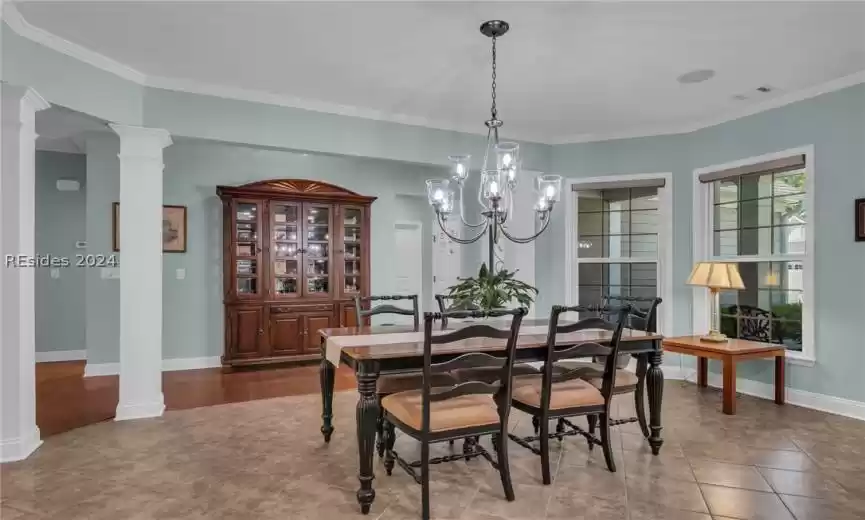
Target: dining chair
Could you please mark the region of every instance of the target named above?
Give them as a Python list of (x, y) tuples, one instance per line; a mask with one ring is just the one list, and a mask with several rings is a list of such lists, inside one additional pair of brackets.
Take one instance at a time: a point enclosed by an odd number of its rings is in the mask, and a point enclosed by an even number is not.
[[(454, 374), (461, 379), (468, 380), (481, 380), (490, 383), (494, 382), (498, 376), (500, 372), (496, 367), (473, 367), (475, 368), (459, 369)], [(448, 323), (447, 318), (447, 313), (458, 310), (481, 310), (476, 305), (472, 305), (458, 309), (448, 305), (447, 301), (453, 301), (453, 297), (448, 295), (436, 294), (435, 297), (440, 312), (443, 316), (442, 321), (442, 326), (446, 327)], [(514, 377), (541, 373), (538, 369), (528, 364), (520, 363), (514, 364)]]
[[(396, 315), (413, 316), (414, 332), (419, 330), (419, 311), (417, 295), (392, 295), (390, 296), (355, 296), (355, 305), (356, 319), (358, 326), (362, 326), (364, 318), (377, 315)], [(416, 372), (409, 372), (385, 373), (381, 374), (377, 382), (377, 396), (380, 404), (383, 398), (394, 393), (410, 390), (420, 389), (423, 382), (422, 374)], [(376, 426), (377, 435), (376, 448), (379, 457), (384, 457), (383, 413), (380, 407), (380, 411)], [(455, 375), (444, 373), (434, 375), (433, 387), (452, 385), (457, 381)], [(412, 309), (405, 308), (389, 304), (373, 305), (373, 302), (384, 301), (400, 301), (403, 300), (412, 300)], [(395, 324), (381, 324), (388, 327)]]
[[(512, 400), (513, 407), (538, 419), (540, 432), (533, 436), (523, 438), (510, 433), (510, 439), (541, 457), (543, 484), (551, 484), (549, 446), (550, 438), (580, 434), (590, 443), (602, 445), (608, 469), (612, 472), (616, 471), (610, 437), (610, 406), (616, 374), (616, 359), (625, 319), (630, 309), (627, 305), (619, 310), (617, 322), (611, 322), (601, 317), (586, 318), (566, 325), (558, 325), (560, 314), (567, 312), (595, 312), (599, 307), (581, 306), (566, 307), (554, 306), (551, 312), (547, 334), (545, 363), (541, 375), (515, 379)], [(605, 360), (601, 389), (581, 378), (592, 367), (582, 366), (568, 370), (554, 370), (555, 364), (564, 359), (605, 355)], [(593, 416), (600, 421), (601, 439), (571, 423), (567, 418), (576, 416)], [(612, 332), (608, 347), (592, 340), (599, 337), (597, 332), (589, 329), (601, 329)], [(550, 435), (549, 422), (557, 419), (571, 429)], [(574, 342), (559, 348), (556, 343), (564, 340), (563, 335)], [(539, 440), (539, 449), (531, 444)]]
[[(638, 422), (642, 432), (646, 438), (650, 435), (646, 414), (645, 401), (645, 387), (643, 383), (648, 369), (648, 360), (646, 356), (637, 357), (636, 374), (623, 370), (629, 364), (630, 354), (619, 354), (617, 362), (617, 374), (613, 389), (613, 395), (622, 395), (634, 392), (636, 416), (620, 419), (611, 419), (610, 424), (614, 426)], [(657, 297), (607, 296), (599, 314), (608, 318), (613, 318), (610, 309), (615, 309), (622, 305), (630, 305), (630, 310), (624, 325), (627, 328), (653, 333), (657, 331), (657, 310), (663, 299)], [(586, 372), (585, 379), (599, 389), (601, 388), (604, 359), (596, 357), (590, 365), (595, 370)], [(558, 369), (565, 370), (589, 365), (586, 361), (569, 360), (558, 363)], [(593, 416), (587, 417), (589, 432), (593, 434), (596, 428)], [(558, 423), (556, 432), (562, 431), (564, 424)], [(590, 442), (589, 449), (594, 448)]]
[[(423, 384), (421, 389), (394, 393), (382, 399), (381, 405), (384, 410), (386, 453), (384, 462), (386, 473), (391, 476), (395, 461), (422, 487), (422, 519), (430, 519), (430, 465), (439, 463), (483, 457), (499, 472), (505, 495), (509, 502), (515, 499), (508, 461), (508, 447), (507, 436), (513, 377), (512, 373), (520, 324), (527, 309), (518, 308), (511, 310), (474, 311), (456, 311), (448, 313), (426, 313), (424, 317)], [(463, 381), (449, 387), (435, 388), (434, 379), (435, 374), (449, 373), (459, 368), (498, 363), (500, 374), (495, 382)], [(486, 449), (477, 444), (470, 453), (453, 454), (430, 459), (430, 444), (491, 434), (496, 454), (495, 460)], [(464, 348), (478, 340), (483, 343), (505, 343), (504, 359), (485, 352), (467, 352), (449, 360), (433, 363), (433, 349), (449, 344), (468, 343)], [(446, 318), (482, 318), (511, 316), (508, 329), (500, 329), (487, 324), (475, 324), (450, 332), (433, 335), (435, 322)], [(394, 449), (396, 428), (421, 443), (421, 461), (407, 462)]]

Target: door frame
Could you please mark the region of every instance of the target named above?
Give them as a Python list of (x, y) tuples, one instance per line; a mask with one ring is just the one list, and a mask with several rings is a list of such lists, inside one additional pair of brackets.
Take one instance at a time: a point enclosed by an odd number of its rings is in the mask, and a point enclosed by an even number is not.
[(576, 305), (578, 297), (576, 286), (578, 282), (573, 267), (576, 263), (575, 247), (577, 243), (577, 229), (573, 224), (577, 215), (577, 204), (573, 196), (574, 188), (582, 184), (605, 182), (619, 182), (626, 186), (628, 182), (647, 180), (664, 180), (664, 188), (658, 191), (659, 220), (658, 255), (656, 261), (658, 268), (658, 293), (664, 302), (658, 314), (658, 333), (672, 335), (674, 282), (673, 275), (673, 177), (672, 172), (653, 173), (604, 175), (582, 178), (570, 178), (565, 180), (565, 267), (566, 299), (567, 305)]
[[(420, 254), (420, 265), (421, 275), (419, 279), (420, 281), (420, 294), (418, 294), (418, 300), (419, 312), (422, 313), (425, 311), (426, 305), (425, 306), (427, 296), (424, 292), (424, 280), (423, 276), (425, 261), (423, 251), (424, 238), (423, 227), (423, 222), (416, 220), (397, 220), (393, 222), (394, 238), (398, 227), (402, 226), (402, 229), (414, 226), (417, 230), (417, 237)], [(431, 294), (428, 298), (432, 299)]]

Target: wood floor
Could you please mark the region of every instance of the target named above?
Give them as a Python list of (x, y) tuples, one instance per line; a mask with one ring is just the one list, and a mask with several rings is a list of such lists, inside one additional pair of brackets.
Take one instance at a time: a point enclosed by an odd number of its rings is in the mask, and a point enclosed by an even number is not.
[[(319, 373), (317, 365), (269, 368), (258, 370), (247, 370), (224, 374), (220, 368), (169, 372), (163, 373), (163, 390), (166, 408), (170, 411), (285, 396), (319, 393)], [(73, 429), (113, 418), (118, 400), (118, 376), (83, 377), (85, 361), (42, 363), (36, 364), (36, 406), (37, 422), (43, 438)], [(336, 390), (355, 388), (355, 381), (351, 370), (344, 366), (337, 370)]]

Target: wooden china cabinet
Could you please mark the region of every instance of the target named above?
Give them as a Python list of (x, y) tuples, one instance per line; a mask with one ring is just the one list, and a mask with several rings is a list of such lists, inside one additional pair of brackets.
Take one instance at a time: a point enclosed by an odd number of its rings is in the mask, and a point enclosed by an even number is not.
[(318, 181), (288, 179), (262, 181), (236, 187), (219, 186), (216, 191), (223, 203), (224, 235), (223, 241), (225, 332), (223, 363), (225, 367), (318, 359), (320, 355), (317, 331), (321, 328), (355, 325), (354, 295), (368, 296), (370, 285), (370, 207), (375, 197), (362, 196), (340, 187)]

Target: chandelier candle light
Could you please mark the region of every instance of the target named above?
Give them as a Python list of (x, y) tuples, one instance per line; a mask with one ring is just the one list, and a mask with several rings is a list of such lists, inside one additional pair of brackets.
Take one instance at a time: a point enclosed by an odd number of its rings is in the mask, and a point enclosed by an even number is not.
[[(494, 272), (495, 246), (501, 236), (515, 243), (525, 244), (533, 241), (545, 231), (549, 224), (549, 216), (560, 197), (561, 187), (561, 177), (557, 175), (540, 175), (536, 180), (537, 202), (533, 208), (542, 225), (534, 235), (527, 237), (515, 237), (508, 232), (507, 225), (513, 215), (514, 192), (517, 185), (521, 163), (518, 143), (499, 141), (499, 128), (504, 124), (498, 117), (496, 102), (496, 38), (503, 36), (509, 29), (508, 22), (493, 20), (481, 24), (480, 31), (492, 40), (492, 95), (491, 118), (485, 122), (488, 132), (484, 160), (480, 171), (481, 179), (478, 200), (484, 209), (481, 213), (483, 219), (476, 223), (469, 223), (464, 216), (463, 190), (470, 173), (470, 155), (449, 155), (451, 166), (451, 178), (426, 181), (429, 202), (436, 212), (438, 222), (443, 232), (452, 240), (460, 244), (474, 243), (487, 234), (489, 242), (489, 269)], [(476, 234), (468, 239), (455, 236), (448, 231), (445, 224), (450, 214), (454, 212), (455, 194), (452, 182), (459, 193), (459, 207), (458, 212), (462, 225), (478, 230)], [(490, 163), (491, 151), (496, 163)]]

